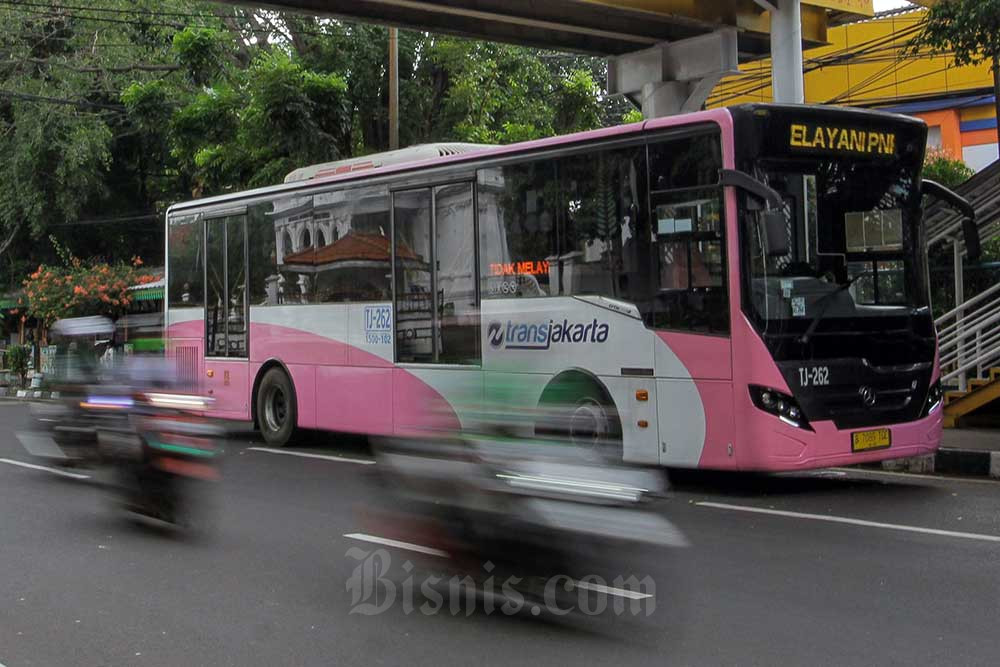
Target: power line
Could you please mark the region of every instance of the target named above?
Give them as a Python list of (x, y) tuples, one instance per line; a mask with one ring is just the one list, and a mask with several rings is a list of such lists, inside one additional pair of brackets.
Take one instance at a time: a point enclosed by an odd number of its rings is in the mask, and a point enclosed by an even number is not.
[(70, 222), (55, 223), (50, 226), (57, 227), (88, 226), (107, 224), (115, 224), (131, 222), (140, 222), (152, 220), (160, 220), (162, 215), (155, 213), (137, 215), (78, 220)]
[(113, 105), (94, 102), (86, 100), (51, 97), (5, 90), (0, 89), (0, 97), (5, 97), (30, 101), (44, 102), (54, 104), (67, 106), (96, 108), (100, 109), (116, 111), (124, 111), (124, 105)]
[(54, 6), (50, 3), (23, 1), (25, 0), (0, 0), (0, 5), (6, 5), (15, 8), (38, 8), (53, 12), (60, 10), (81, 11), (89, 11), (101, 13), (132, 15), (163, 16), (182, 18), (204, 18), (219, 15), (210, 11), (200, 12), (179, 12), (147, 9), (143, 8), (125, 9), (92, 5), (88, 6), (70, 5), (64, 5)]
[[(72, 18), (84, 21), (93, 21), (136, 26), (140, 25), (169, 28), (180, 30), (190, 26), (184, 24), (152, 21), (136, 19), (117, 19), (108, 17), (83, 15), (75, 12), (102, 12), (120, 15), (139, 15), (153, 17), (159, 16), (198, 19), (204, 22), (200, 27), (221, 27), (219, 21), (225, 18), (234, 18), (235, 16), (174, 12), (162, 12), (155, 10), (128, 10), (116, 8), (72, 6), (68, 5), (57, 8), (41, 3), (27, 3), (14, 0), (0, 0), (0, 5), (26, 14), (51, 18)], [(352, 35), (340, 35), (327, 31), (305, 30), (298, 29), (293, 32), (298, 35), (322, 37), (347, 42), (353, 41)], [(263, 33), (278, 34), (287, 37), (277, 26), (271, 25), (269, 29), (265, 26), (238, 26), (237, 30), (245, 34), (256, 34)], [(356, 25), (352, 22), (332, 22), (328, 25)], [(50, 39), (69, 39), (70, 37), (55, 36)], [(63, 9), (72, 11), (56, 11)]]
[(160, 72), (171, 72), (181, 70), (182, 66), (174, 64), (147, 64), (139, 63), (117, 66), (98, 67), (94, 66), (89, 67), (85, 66), (81, 67), (71, 65), (51, 59), (33, 58), (25, 58), (0, 61), (0, 66), (7, 65), (16, 65), (28, 63), (58, 67), (81, 73), (121, 73), (135, 71)]
[[(906, 47), (899, 42), (922, 29), (922, 23), (891, 34), (863, 42), (852, 47), (845, 47), (804, 61), (803, 74), (828, 67), (854, 64), (861, 57), (884, 53), (898, 53)], [(754, 71), (735, 76), (737, 83), (731, 84), (707, 100), (708, 104), (719, 105), (746, 96), (765, 89), (771, 85), (771, 79), (766, 67), (762, 64)], [(752, 81), (741, 81), (752, 77)]]

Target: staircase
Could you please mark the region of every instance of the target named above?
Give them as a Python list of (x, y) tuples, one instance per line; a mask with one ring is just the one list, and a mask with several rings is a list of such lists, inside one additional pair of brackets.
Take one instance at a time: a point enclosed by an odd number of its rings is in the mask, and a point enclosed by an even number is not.
[(939, 318), (936, 322), (939, 338), (942, 385), (946, 388), (944, 402), (945, 428), (956, 428), (962, 417), (1000, 398), (1000, 283)]
[[(940, 349), (940, 362), (945, 399), (945, 427), (956, 428), (962, 418), (1000, 398), (1000, 283), (964, 302), (963, 234), (961, 214), (942, 202), (935, 202), (926, 209), (924, 218), (927, 231), (927, 245), (947, 244), (953, 246), (955, 259), (955, 295), (960, 305), (936, 320)], [(976, 211), (976, 222), (982, 242), (1000, 238), (1000, 159), (954, 189), (971, 203)]]

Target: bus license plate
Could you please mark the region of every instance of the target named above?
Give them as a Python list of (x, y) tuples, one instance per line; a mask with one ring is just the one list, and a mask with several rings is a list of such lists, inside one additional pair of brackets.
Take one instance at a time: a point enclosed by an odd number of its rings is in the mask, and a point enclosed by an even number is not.
[(856, 432), (852, 434), (852, 453), (872, 451), (891, 447), (891, 433), (890, 429), (880, 429), (870, 431)]

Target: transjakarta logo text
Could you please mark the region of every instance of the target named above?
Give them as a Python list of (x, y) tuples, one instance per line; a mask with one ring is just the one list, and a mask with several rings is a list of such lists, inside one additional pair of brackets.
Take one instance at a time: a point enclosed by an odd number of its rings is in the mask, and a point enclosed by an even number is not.
[(552, 344), (565, 343), (603, 343), (608, 341), (610, 326), (595, 319), (590, 323), (570, 323), (567, 319), (560, 322), (553, 320), (540, 324), (520, 324), (508, 321), (505, 325), (499, 322), (492, 322), (488, 325), (487, 334), (491, 347), (497, 349), (502, 348), (514, 350), (548, 350)]

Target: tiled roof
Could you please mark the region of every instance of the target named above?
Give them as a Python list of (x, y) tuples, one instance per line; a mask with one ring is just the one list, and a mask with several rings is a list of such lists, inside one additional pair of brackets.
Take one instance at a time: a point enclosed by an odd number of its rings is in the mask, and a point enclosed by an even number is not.
[[(317, 249), (310, 248), (284, 256), (284, 264), (315, 265), (322, 265), (346, 261), (388, 261), (391, 253), (391, 240), (382, 235), (358, 233), (351, 233), (333, 243)], [(401, 243), (396, 253), (404, 259), (417, 260), (421, 259), (406, 245)]]

